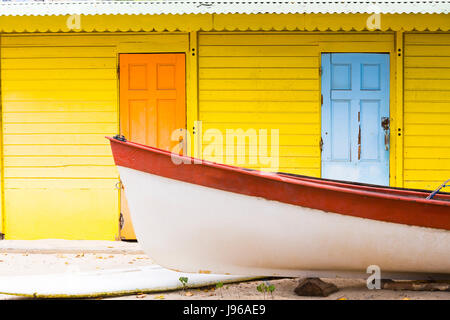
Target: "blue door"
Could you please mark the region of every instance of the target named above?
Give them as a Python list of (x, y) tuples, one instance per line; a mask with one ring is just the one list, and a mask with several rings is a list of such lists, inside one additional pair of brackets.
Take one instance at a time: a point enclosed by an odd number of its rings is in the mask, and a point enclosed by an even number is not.
[(380, 185), (389, 185), (389, 54), (343, 53), (330, 53), (322, 55), (322, 135), (322, 178), (368, 183)]

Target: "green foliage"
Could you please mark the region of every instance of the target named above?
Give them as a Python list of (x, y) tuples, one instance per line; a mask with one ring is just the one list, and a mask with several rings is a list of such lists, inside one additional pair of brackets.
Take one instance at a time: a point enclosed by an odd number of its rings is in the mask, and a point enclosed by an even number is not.
[(256, 287), (257, 291), (258, 291), (264, 294), (264, 300), (265, 298), (266, 293), (270, 293), (270, 294), (272, 297), (273, 300), (273, 293), (275, 290), (276, 289), (274, 285), (267, 282), (265, 283), (261, 283)]
[(183, 288), (184, 290), (188, 282), (188, 277), (180, 277), (179, 280), (182, 284), (183, 286)]
[[(218, 290), (222, 288), (224, 284), (222, 283), (224, 282), (218, 282), (216, 285), (216, 290)], [(222, 290), (220, 290), (220, 294), (222, 298), (223, 297)]]

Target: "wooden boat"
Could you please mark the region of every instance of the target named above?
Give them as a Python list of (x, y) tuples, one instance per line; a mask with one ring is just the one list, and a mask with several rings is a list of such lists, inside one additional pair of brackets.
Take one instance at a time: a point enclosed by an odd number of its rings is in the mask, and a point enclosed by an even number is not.
[(330, 185), (369, 191), (386, 193), (388, 194), (409, 196), (413, 197), (426, 198), (431, 196), (434, 199), (438, 199), (450, 201), (450, 193), (437, 193), (433, 195), (433, 192), (429, 190), (412, 189), (408, 189), (392, 187), (381, 186), (362, 183), (355, 183), (343, 181), (311, 177), (279, 172), (278, 174), (281, 176), (285, 176), (306, 181), (310, 181), (328, 185)]
[(187, 272), (265, 276), (367, 276), (366, 269), (372, 265), (378, 266), (385, 277), (396, 278), (450, 277), (450, 198), (448, 194), (438, 194), (432, 199), (425, 199), (430, 193), (422, 190), (413, 190), (356, 184), (276, 173), (268, 173), (204, 161), (178, 155), (159, 149), (127, 141), (120, 138), (109, 138), (114, 158), (124, 187), (137, 237), (144, 250), (159, 264), (170, 269)]

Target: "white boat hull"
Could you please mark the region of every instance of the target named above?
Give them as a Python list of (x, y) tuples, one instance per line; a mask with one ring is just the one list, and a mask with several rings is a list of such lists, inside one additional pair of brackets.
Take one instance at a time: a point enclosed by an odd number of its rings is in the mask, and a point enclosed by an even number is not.
[(317, 210), (201, 186), (167, 178), (124, 167), (118, 166), (119, 171), (129, 205), (134, 228), (140, 244), (147, 254), (159, 264), (167, 268), (184, 272), (246, 275), (257, 276), (328, 276), (332, 275), (367, 276), (366, 269), (372, 265), (379, 266), (384, 278), (419, 278), (434, 274), (450, 278), (450, 232), (446, 230), (406, 225), (361, 218)]

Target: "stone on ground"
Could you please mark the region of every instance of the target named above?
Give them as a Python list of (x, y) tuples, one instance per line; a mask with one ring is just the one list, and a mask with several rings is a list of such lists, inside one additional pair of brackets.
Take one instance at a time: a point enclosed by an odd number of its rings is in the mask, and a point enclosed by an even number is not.
[(326, 297), (333, 293), (337, 292), (338, 290), (337, 286), (331, 283), (325, 282), (318, 278), (305, 278), (299, 280), (299, 284), (294, 291), (297, 295), (302, 296), (317, 296)]

